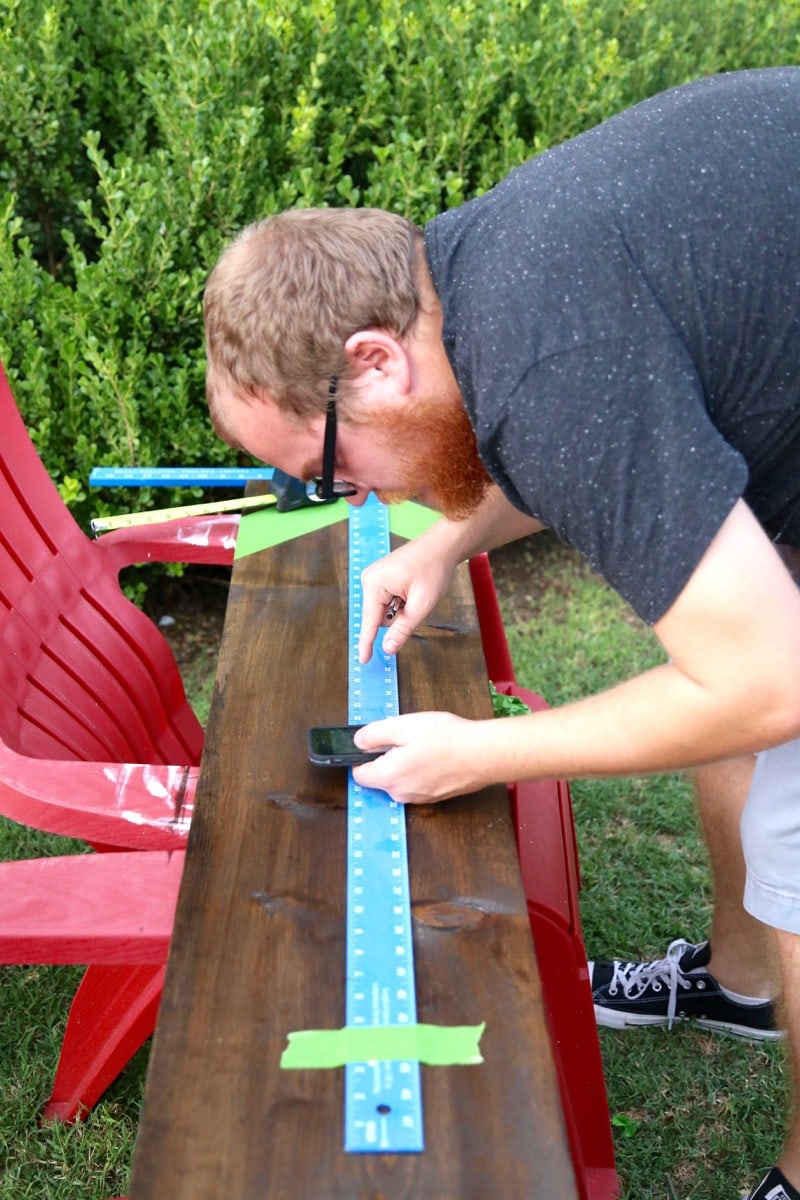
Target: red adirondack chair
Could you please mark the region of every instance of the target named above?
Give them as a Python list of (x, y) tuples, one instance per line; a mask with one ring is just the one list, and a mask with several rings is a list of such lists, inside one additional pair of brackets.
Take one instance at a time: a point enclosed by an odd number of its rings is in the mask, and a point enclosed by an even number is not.
[(82, 840), (100, 852), (0, 864), (0, 963), (88, 963), (71, 1008), (52, 1093), (44, 1117), (70, 1120), (90, 1108), (154, 1028), (204, 733), (187, 701), (176, 662), (161, 632), (122, 592), (117, 575), (124, 566), (147, 561), (231, 563), (239, 517), (197, 518), (111, 532), (95, 540), (85, 536), (66, 508), (32, 444), (0, 366), (0, 814), (33, 827)]
[[(580, 1200), (617, 1200), (619, 1189), (608, 1108), (579, 908), (580, 870), (569, 786), (565, 780), (539, 780), (508, 784), (531, 930), (536, 950), (543, 996)], [(548, 707), (541, 697), (517, 684), (488, 558), (484, 554), (469, 561), (488, 673), (498, 692), (522, 699), (533, 712)]]
[[(92, 541), (75, 524), (33, 447), (0, 366), (0, 814), (36, 828), (84, 840), (98, 852), (0, 864), (0, 963), (89, 963), (72, 1006), (46, 1117), (70, 1120), (89, 1109), (154, 1029), (204, 733), (186, 700), (177, 664), (159, 630), (121, 591), (117, 574), (125, 566), (144, 561), (231, 563), (238, 517), (197, 518), (114, 531)], [(605, 1200), (617, 1195), (612, 1146), (577, 903), (579, 879), (568, 787), (563, 781), (511, 786), (523, 875), (581, 1197)], [(544, 701), (517, 686), (486, 555), (470, 562), (488, 672), (500, 691), (520, 694), (535, 708)]]

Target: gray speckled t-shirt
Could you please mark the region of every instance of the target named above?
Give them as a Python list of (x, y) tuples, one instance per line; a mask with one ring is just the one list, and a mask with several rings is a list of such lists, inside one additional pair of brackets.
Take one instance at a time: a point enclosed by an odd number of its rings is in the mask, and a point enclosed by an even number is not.
[(744, 495), (771, 536), (800, 546), (800, 67), (719, 75), (657, 96), (521, 166), (489, 193), (433, 220), (425, 229), (426, 257), (443, 307), (445, 344), (488, 469), (510, 500), (580, 550), (646, 621), (656, 621), (672, 605), (737, 499)]

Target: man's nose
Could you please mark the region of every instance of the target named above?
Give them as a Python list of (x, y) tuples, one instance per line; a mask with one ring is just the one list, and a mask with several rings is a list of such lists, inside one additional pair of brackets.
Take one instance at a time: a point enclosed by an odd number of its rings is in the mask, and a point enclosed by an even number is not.
[(346, 497), (347, 504), (357, 507), (362, 507), (370, 495), (370, 489), (364, 488), (359, 488), (357, 492)]

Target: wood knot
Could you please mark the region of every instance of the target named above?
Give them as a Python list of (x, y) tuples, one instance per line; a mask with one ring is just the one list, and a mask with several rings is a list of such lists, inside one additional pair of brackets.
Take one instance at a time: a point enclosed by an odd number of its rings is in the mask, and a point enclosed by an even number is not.
[(478, 927), (491, 915), (475, 901), (464, 898), (457, 898), (444, 901), (415, 902), (412, 908), (414, 920), (433, 929), (444, 930), (468, 930)]

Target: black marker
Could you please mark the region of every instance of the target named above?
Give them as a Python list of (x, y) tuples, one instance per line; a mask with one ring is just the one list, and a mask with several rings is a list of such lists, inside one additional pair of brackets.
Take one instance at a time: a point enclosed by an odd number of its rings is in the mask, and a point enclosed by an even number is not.
[(386, 610), (385, 619), (388, 622), (392, 621), (402, 607), (404, 607), (405, 602), (400, 596), (393, 596)]

